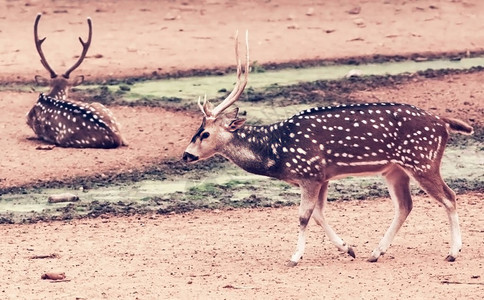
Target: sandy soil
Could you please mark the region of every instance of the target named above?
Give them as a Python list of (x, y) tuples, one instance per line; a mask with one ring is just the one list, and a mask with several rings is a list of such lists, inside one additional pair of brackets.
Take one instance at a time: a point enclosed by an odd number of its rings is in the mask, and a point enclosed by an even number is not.
[(6, 81), (32, 79), (36, 73), (46, 74), (39, 61), (33, 42), (33, 24), (36, 14), (41, 11), (44, 15), (39, 26), (39, 35), (48, 37), (43, 47), (51, 66), (60, 73), (69, 67), (81, 51), (77, 36), (87, 37), (86, 17), (92, 17), (94, 30), (92, 45), (87, 59), (77, 73), (96, 78), (131, 76), (219, 66), (231, 66), (233, 62), (233, 37), (235, 30), (249, 30), (252, 60), (261, 63), (323, 58), (348, 57), (379, 54), (386, 55), (434, 52), (472, 51), (484, 51), (484, 35), (475, 33), (484, 31), (481, 15), (484, 10), (484, 2), (476, 0), (460, 1), (398, 1), (352, 0), (315, 2), (307, 0), (295, 1), (286, 0), (278, 1), (188, 0), (184, 1), (167, 0), (154, 2), (146, 0), (97, 1), (93, 0), (75, 1), (10, 0), (0, 3), (0, 80)]
[[(449, 240), (446, 213), (426, 197), (417, 197), (415, 210), (396, 239), (388, 254), (376, 265), (364, 261), (390, 222), (392, 208), (389, 201), (339, 202), (332, 205), (329, 220), (345, 239), (356, 247), (358, 258), (354, 260), (339, 254), (313, 225), (306, 256), (300, 266), (288, 270), (283, 263), (294, 250), (297, 227), (297, 208), (192, 213), (180, 215), (119, 218), (2, 226), (3, 242), (0, 247), (0, 296), (7, 299), (79, 299), (241, 298), (336, 298), (394, 298), (481, 299), (484, 295), (482, 194), (465, 194), (458, 198), (465, 248), (456, 263), (444, 263)], [(44, 12), (40, 27), (41, 36), (47, 36), (44, 49), (52, 66), (61, 73), (71, 65), (81, 50), (76, 36), (86, 36), (85, 16), (91, 16), (94, 24), (94, 39), (88, 58), (75, 74), (86, 74), (88, 80), (143, 75), (233, 65), (232, 38), (235, 28), (250, 30), (252, 60), (261, 63), (381, 54), (388, 55), (431, 52), (480, 51), (484, 49), (483, 23), (484, 1), (345, 1), (317, 4), (312, 1), (258, 1), (241, 3), (234, 1), (108, 1), (11, 1), (0, 3), (0, 82), (31, 81), (35, 74), (44, 74), (32, 41), (32, 24), (37, 12)], [(152, 108), (111, 107), (124, 128), (130, 147), (114, 150), (77, 150), (56, 148), (49, 151), (34, 150), (39, 142), (25, 139), (33, 135), (23, 117), (38, 96), (33, 93), (0, 92), (0, 144), (2, 155), (0, 163), (0, 185), (4, 187), (90, 174), (129, 170), (179, 156), (198, 122), (198, 116)], [(359, 93), (363, 100), (382, 100), (387, 97), (400, 102), (411, 102), (446, 115), (456, 115), (474, 124), (482, 122), (482, 73), (449, 77), (446, 82), (422, 81), (403, 86), (395, 92), (382, 91)], [(66, 272), (67, 282), (51, 283), (40, 279), (41, 274), (50, 271)], [(57, 259), (29, 259), (33, 255), (42, 255), (58, 253)]]
[[(308, 228), (308, 243), (305, 257), (296, 268), (288, 268), (284, 265), (294, 250), (297, 237), (296, 207), (277, 209), (246, 209), (231, 211), (196, 212), (180, 215), (150, 216), (80, 220), (69, 223), (54, 222), (31, 225), (2, 226), (0, 293), (1, 299), (339, 299), (481, 299), (484, 294), (483, 272), (484, 266), (482, 195), (468, 194), (459, 198), (462, 229), (464, 233), (463, 252), (456, 262), (448, 263), (443, 260), (448, 251), (449, 229), (444, 209), (426, 197), (416, 197), (414, 209), (389, 250), (377, 263), (367, 263), (366, 259), (384, 233), (391, 220), (393, 207), (389, 200), (337, 202), (330, 203), (326, 218), (339, 234), (354, 247), (357, 257), (353, 259), (337, 250), (322, 233), (322, 229), (312, 222)], [(40, 276), (47, 272), (64, 272), (68, 281), (56, 283), (41, 280)], [(58, 257), (50, 259), (32, 259), (32, 257), (54, 254)]]

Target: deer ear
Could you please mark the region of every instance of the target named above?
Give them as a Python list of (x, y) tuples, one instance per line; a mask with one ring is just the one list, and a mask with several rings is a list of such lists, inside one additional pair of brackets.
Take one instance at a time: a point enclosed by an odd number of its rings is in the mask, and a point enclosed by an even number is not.
[(37, 84), (41, 86), (48, 86), (50, 81), (46, 78), (40, 75), (37, 75), (34, 77)]
[(238, 117), (239, 108), (237, 107), (235, 107), (231, 110), (229, 110), (224, 114), (226, 118), (228, 118), (230, 120), (236, 120)]
[(238, 118), (236, 119), (231, 121), (229, 125), (227, 127), (228, 131), (233, 132), (237, 130), (245, 124), (246, 120), (245, 118)]
[(243, 118), (238, 118), (239, 107), (235, 107), (231, 110), (230, 110), (223, 115), (224, 119), (226, 123), (225, 127), (226, 127), (228, 131), (232, 132), (237, 130), (241, 127), (243, 126), (247, 119)]
[(83, 83), (84, 81), (84, 77), (83, 75), (79, 75), (75, 77), (72, 84), (73, 86), (77, 86)]

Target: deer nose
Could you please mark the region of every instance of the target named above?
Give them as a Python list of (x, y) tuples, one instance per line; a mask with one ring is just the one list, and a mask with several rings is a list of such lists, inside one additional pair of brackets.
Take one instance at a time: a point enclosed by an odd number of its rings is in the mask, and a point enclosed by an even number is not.
[(182, 159), (186, 162), (191, 162), (195, 161), (199, 159), (199, 157), (187, 152), (184, 152), (183, 155)]

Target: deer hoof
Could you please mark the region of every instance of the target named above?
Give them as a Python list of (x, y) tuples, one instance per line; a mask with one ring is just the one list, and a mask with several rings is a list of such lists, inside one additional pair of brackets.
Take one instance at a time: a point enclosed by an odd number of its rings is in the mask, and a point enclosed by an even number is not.
[(451, 256), (453, 255), (448, 255), (445, 259), (445, 261), (452, 262), (454, 262), (456, 258), (457, 257)]
[(298, 262), (290, 261), (289, 260), (286, 264), (287, 267), (293, 267), (297, 266)]
[(351, 257), (355, 258), (356, 256), (354, 250), (353, 251), (352, 247), (349, 247), (347, 252)]
[(378, 261), (378, 257), (377, 257), (372, 256), (368, 258), (367, 261), (373, 263), (374, 263)]

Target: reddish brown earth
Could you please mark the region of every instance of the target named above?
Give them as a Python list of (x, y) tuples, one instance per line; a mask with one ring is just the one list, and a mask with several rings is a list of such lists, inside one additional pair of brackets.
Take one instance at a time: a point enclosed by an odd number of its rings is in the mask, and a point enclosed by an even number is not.
[(300, 60), (348, 57), (380, 54), (385, 55), (437, 52), (472, 52), (484, 50), (484, 34), (475, 34), (484, 31), (481, 14), (484, 10), (484, 2), (476, 0), (466, 1), (396, 1), (352, 0), (315, 2), (306, 0), (298, 1), (234, 1), (230, 0), (184, 1), (131, 1), (127, 0), (113, 1), (73, 1), (11, 0), (0, 3), (0, 36), (2, 43), (0, 53), (0, 79), (7, 80), (18, 79), (31, 80), (34, 74), (44, 73), (33, 44), (33, 22), (38, 11), (44, 13), (39, 28), (40, 36), (48, 36), (43, 48), (53, 68), (61, 70), (69, 66), (81, 50), (76, 36), (87, 37), (86, 16), (93, 19), (94, 33), (88, 60), (81, 66), (78, 73), (97, 78), (130, 76), (223, 66), (231, 66), (233, 62), (233, 36), (236, 29), (250, 31), (251, 59), (260, 63)]
[[(354, 260), (337, 252), (313, 223), (305, 257), (299, 267), (288, 269), (283, 264), (295, 248), (298, 212), (295, 208), (201, 212), (180, 215), (82, 220), (70, 223), (56, 222), (31, 225), (1, 225), (2, 239), (0, 250), (0, 297), (8, 299), (108, 299), (279, 298), (424, 299), (481, 299), (484, 295), (483, 195), (478, 192), (458, 196), (464, 243), (462, 254), (454, 264), (444, 262), (449, 240), (447, 219), (442, 208), (426, 197), (416, 197), (415, 209), (385, 257), (375, 265), (363, 261), (383, 234), (393, 214), (390, 201), (339, 202), (331, 204), (328, 219), (347, 241), (356, 247), (358, 257)], [(88, 58), (75, 74), (85, 74), (88, 80), (172, 73), (194, 69), (224, 68), (233, 64), (232, 37), (235, 29), (250, 30), (251, 60), (262, 63), (375, 55), (405, 55), (413, 53), (480, 52), (484, 49), (483, 21), (484, 1), (329, 1), (321, 5), (311, 1), (258, 1), (241, 3), (234, 1), (12, 1), (0, 3), (0, 82), (30, 81), (35, 74), (45, 74), (33, 45), (32, 24), (37, 12), (43, 12), (39, 33), (47, 38), (44, 48), (51, 65), (60, 72), (71, 65), (81, 51), (77, 38), (87, 34), (86, 16), (93, 17), (94, 39)], [(198, 124), (198, 115), (155, 108), (110, 107), (122, 125), (129, 147), (114, 150), (72, 149), (35, 150), (39, 143), (25, 123), (25, 114), (36, 100), (36, 93), (0, 92), (0, 150), (0, 187), (9, 187), (49, 180), (138, 169), (179, 156)], [(481, 127), (483, 110), (482, 91), (483, 73), (475, 73), (428, 80), (420, 79), (396, 88), (361, 92), (353, 95), (365, 101), (393, 101), (413, 103), (442, 115), (456, 116)], [(67, 281), (52, 284), (39, 278), (45, 272), (65, 272)], [(59, 258), (34, 260), (28, 257), (58, 253)]]
[[(70, 223), (59, 222), (2, 226), (0, 294), (3, 299), (340, 299), (482, 299), (484, 288), (482, 279), (484, 264), (482, 195), (468, 194), (459, 198), (464, 244), (461, 256), (453, 263), (444, 262), (449, 240), (447, 219), (444, 210), (426, 197), (416, 197), (414, 210), (397, 236), (388, 252), (376, 263), (368, 263), (366, 259), (377, 244), (393, 215), (393, 206), (389, 200), (331, 202), (326, 218), (346, 241), (355, 247), (356, 259), (341, 253), (324, 237), (322, 229), (312, 222), (308, 228), (308, 242), (305, 257), (297, 267), (288, 268), (284, 265), (294, 250), (297, 234), (296, 207), (276, 209), (248, 209), (229, 211), (210, 211), (173, 215), (77, 220)], [(45, 272), (65, 272), (68, 282), (52, 283), (39, 279)], [(57, 259), (34, 259), (30, 257), (57, 254)]]

